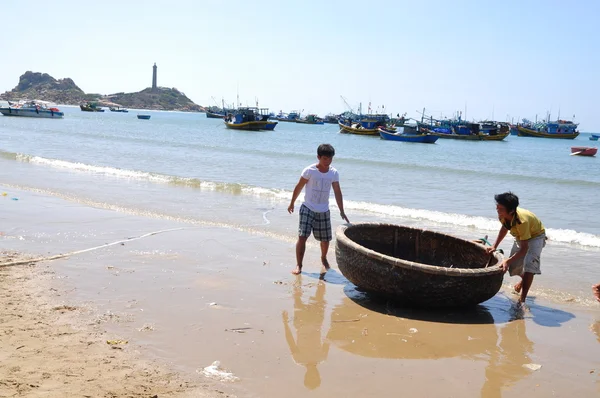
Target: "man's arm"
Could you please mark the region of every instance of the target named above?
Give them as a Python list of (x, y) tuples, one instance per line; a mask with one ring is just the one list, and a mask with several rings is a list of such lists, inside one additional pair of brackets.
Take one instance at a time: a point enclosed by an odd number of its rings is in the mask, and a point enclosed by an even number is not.
[(499, 231), (499, 232), (496, 240), (492, 247), (485, 248), (488, 253), (494, 252), (493, 251), (497, 250), (497, 249), (499, 245), (505, 237), (508, 232), (508, 228), (507, 230), (503, 225)]
[(517, 259), (521, 258), (525, 256), (528, 250), (528, 240), (522, 240), (520, 241), (519, 242), (519, 251), (517, 252), (512, 256), (507, 259), (503, 261), (502, 267), (505, 271), (509, 269), (511, 263), (515, 261)]
[(346, 215), (344, 211), (343, 201), (343, 197), (341, 189), (339, 182), (332, 182), (332, 186), (337, 205), (340, 211), (340, 215), (347, 223), (351, 223), (350, 222)]
[(289, 213), (293, 213), (294, 209), (294, 204), (297, 198), (308, 181), (309, 180), (303, 177), (300, 177), (299, 181), (294, 189), (291, 201), (289, 206), (288, 207), (288, 211)]

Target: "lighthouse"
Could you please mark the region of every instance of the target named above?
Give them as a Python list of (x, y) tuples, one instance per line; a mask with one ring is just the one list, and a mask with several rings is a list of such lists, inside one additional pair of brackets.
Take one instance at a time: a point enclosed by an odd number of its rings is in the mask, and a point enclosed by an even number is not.
[(155, 90), (157, 87), (157, 67), (155, 62), (153, 68), (152, 86), (152, 90)]

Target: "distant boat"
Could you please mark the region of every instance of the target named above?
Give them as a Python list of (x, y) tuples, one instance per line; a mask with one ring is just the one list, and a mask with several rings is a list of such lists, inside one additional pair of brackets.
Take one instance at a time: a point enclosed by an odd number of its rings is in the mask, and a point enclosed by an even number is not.
[(294, 121), (297, 123), (306, 124), (320, 124), (320, 125), (324, 124), (324, 120), (316, 115), (314, 114), (310, 114), (305, 117), (307, 118), (298, 118)]
[(215, 118), (222, 119), (225, 117), (225, 113), (219, 112), (214, 112), (206, 111), (206, 117), (209, 118)]
[(571, 121), (561, 120), (546, 122), (533, 123), (523, 118), (523, 123), (516, 126), (519, 133), (518, 135), (524, 137), (550, 138), (561, 139), (574, 139), (579, 135), (579, 131), (577, 131), (578, 124), (574, 123)]
[(290, 113), (286, 114), (282, 112), (281, 112), (277, 115), (271, 118), (278, 121), (287, 122), (294, 122), (299, 119), (300, 115), (301, 114), (297, 111), (291, 111)]
[(80, 104), (80, 108), (82, 111), (89, 112), (104, 112), (105, 110), (97, 105), (97, 103), (93, 102), (86, 102), (88, 103)]
[(385, 140), (398, 141), (404, 142), (423, 143), (435, 143), (439, 137), (432, 135), (428, 133), (399, 133), (387, 130), (384, 128), (380, 127), (379, 130), (380, 137)]
[(595, 134), (591, 134), (591, 137), (590, 135), (589, 140), (596, 141), (600, 138), (600, 135)]
[(0, 113), (5, 116), (37, 117), (38, 118), (62, 118), (65, 114), (55, 107), (50, 107), (48, 102), (37, 100), (27, 101), (12, 102), (8, 101), (9, 107), (0, 107)]
[(505, 139), (510, 133), (510, 129), (508, 124), (502, 123), (499, 129), (491, 129), (486, 132), (480, 131), (480, 123), (474, 123), (461, 121), (461, 123), (450, 126), (449, 131), (447, 132), (442, 132), (442, 129), (429, 130), (425, 125), (419, 124), (420, 131), (429, 133), (440, 138), (449, 139), (473, 141), (500, 141)]
[(597, 148), (593, 147), (571, 147), (571, 156), (575, 155), (580, 156), (595, 156), (597, 152)]
[(339, 115), (329, 114), (327, 114), (324, 118), (324, 123), (332, 124), (336, 124), (338, 123)]
[(126, 113), (130, 112), (125, 108), (117, 107), (111, 107), (109, 108), (111, 112), (117, 112)]
[(379, 136), (379, 127), (383, 127), (388, 131), (396, 131), (395, 127), (387, 125), (390, 119), (387, 115), (368, 114), (366, 115), (348, 115), (344, 118), (341, 118), (338, 122), (340, 129), (340, 133), (345, 133), (361, 135)]
[(139, 114), (137, 116), (138, 119), (147, 120), (149, 120), (151, 117), (151, 115), (147, 115)]
[(274, 130), (277, 122), (269, 121), (269, 117), (268, 108), (244, 107), (246, 108), (240, 108), (230, 113), (224, 118), (224, 122), (227, 128), (231, 129), (255, 131), (264, 130)]

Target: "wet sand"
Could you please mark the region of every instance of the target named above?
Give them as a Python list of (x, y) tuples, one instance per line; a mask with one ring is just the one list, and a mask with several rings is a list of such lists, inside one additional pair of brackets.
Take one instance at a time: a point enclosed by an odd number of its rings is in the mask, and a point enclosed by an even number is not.
[[(166, 384), (156, 394), (187, 394), (199, 386), (237, 396), (285, 397), (318, 396), (398, 396), (399, 391), (410, 396), (469, 396), (498, 397), (595, 396), (600, 393), (600, 307), (550, 301), (533, 295), (527, 312), (515, 310), (516, 298), (506, 286), (497, 296), (472, 311), (431, 312), (406, 309), (368, 297), (346, 281), (337, 270), (332, 249), (329, 258), (333, 270), (319, 280), (319, 253), (314, 241), (308, 247), (303, 276), (291, 276), (294, 260), (293, 239), (269, 236), (267, 228), (252, 233), (239, 229), (132, 216), (112, 211), (91, 208), (40, 195), (26, 194), (23, 202), (2, 215), (0, 247), (33, 255), (49, 255), (92, 247), (155, 231), (184, 228), (46, 263), (1, 270), (4, 284), (56, 307), (35, 305), (18, 309), (23, 327), (12, 326), (14, 309), (3, 314), (0, 322), (1, 354), (0, 380), (45, 385), (46, 391), (76, 392), (79, 385), (45, 384), (41, 374), (61, 375), (63, 382), (75, 383), (62, 364), (65, 358), (78, 359), (91, 348), (92, 359), (79, 366), (94, 375), (106, 373), (106, 357), (116, 370), (97, 382), (106, 394), (118, 386), (117, 396), (126, 395), (154, 379)], [(134, 354), (153, 365), (161, 377), (128, 376), (121, 366), (132, 366), (128, 354)], [(47, 328), (42, 334), (34, 330), (43, 310), (53, 316), (67, 317), (77, 326), (64, 335), (61, 324), (46, 318)], [(216, 360), (236, 377), (236, 381), (213, 380), (199, 373)], [(40, 341), (46, 360), (38, 363), (40, 352), (17, 350), (21, 344), (13, 334), (32, 340), (45, 336), (61, 342)], [(106, 339), (128, 340), (123, 350), (109, 348)], [(2, 294), (2, 306), (19, 293)], [(171, 379), (189, 382), (175, 390)], [(73, 311), (51, 310), (60, 305), (77, 308)], [(36, 269), (24, 281), (22, 273)], [(44, 289), (38, 278), (45, 278), (48, 288)], [(29, 370), (9, 373), (16, 367)]]
[(93, 311), (85, 308), (64, 304), (69, 292), (51, 282), (56, 276), (51, 265), (38, 263), (26, 263), (11, 267), (1, 267), (4, 263), (27, 260), (31, 257), (9, 252), (0, 252), (0, 259), (0, 377), (0, 397), (62, 397), (66, 396), (141, 397), (163, 396), (174, 397), (225, 397), (223, 393), (209, 382), (184, 377), (143, 356), (141, 352), (116, 334), (106, 333), (103, 329), (103, 319), (94, 317)]

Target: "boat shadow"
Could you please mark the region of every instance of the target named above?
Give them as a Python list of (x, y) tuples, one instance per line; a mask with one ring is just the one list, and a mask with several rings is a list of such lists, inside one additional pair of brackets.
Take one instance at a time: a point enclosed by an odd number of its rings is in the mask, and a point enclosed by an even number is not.
[(437, 323), (474, 325), (483, 324), (502, 324), (518, 318), (512, 314), (510, 300), (501, 295), (497, 295), (482, 304), (466, 307), (432, 309), (407, 306), (402, 303), (374, 293), (364, 291), (349, 282), (344, 288), (344, 292), (348, 299), (361, 307), (377, 313), (398, 318)]

